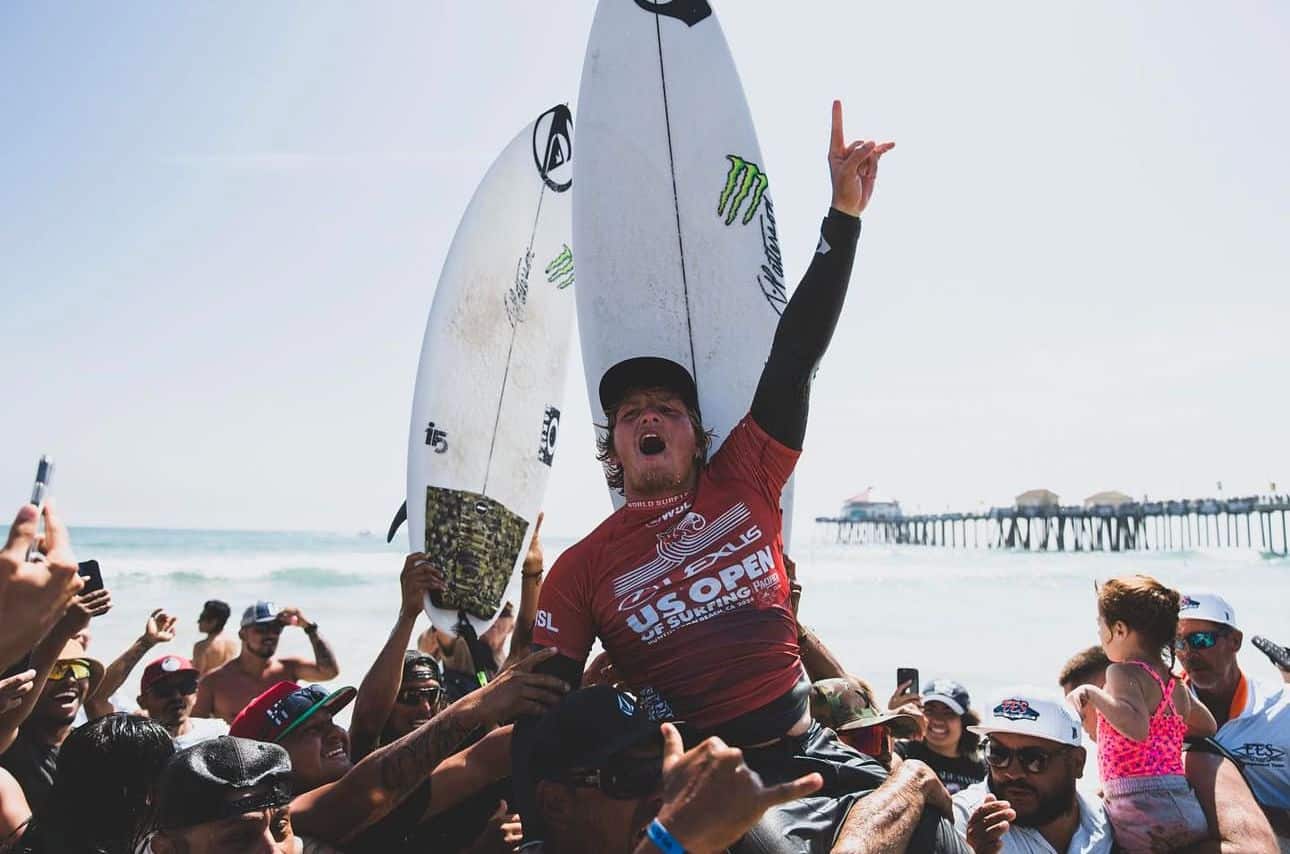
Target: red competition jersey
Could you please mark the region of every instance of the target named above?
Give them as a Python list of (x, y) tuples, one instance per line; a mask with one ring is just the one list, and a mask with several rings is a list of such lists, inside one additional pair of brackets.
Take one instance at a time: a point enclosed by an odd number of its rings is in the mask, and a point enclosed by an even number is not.
[(706, 730), (754, 710), (789, 692), (803, 674), (782, 554), (780, 494), (800, 454), (771, 438), (750, 416), (744, 416), (702, 473), (694, 491), (667, 499), (628, 503), (559, 557), (541, 590), (534, 640), (574, 660), (585, 661), (595, 638), (600, 638), (617, 671), (630, 684), (667, 704), (674, 716)]

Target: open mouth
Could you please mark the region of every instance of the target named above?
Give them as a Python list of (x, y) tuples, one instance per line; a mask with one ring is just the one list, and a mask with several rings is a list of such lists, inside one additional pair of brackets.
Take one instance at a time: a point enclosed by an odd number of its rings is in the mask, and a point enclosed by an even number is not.
[(652, 456), (660, 454), (665, 450), (665, 443), (657, 434), (651, 433), (645, 433), (640, 438), (638, 442), (638, 448), (641, 453), (646, 456)]
[(323, 755), (323, 759), (334, 760), (345, 757), (345, 749), (343, 743), (336, 745), (332, 748), (326, 751)]

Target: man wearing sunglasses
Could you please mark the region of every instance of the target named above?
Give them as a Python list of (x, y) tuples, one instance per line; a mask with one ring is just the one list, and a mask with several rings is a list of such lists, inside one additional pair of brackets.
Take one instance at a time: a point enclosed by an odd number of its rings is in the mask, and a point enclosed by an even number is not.
[(1100, 802), (1077, 792), (1076, 783), (1082, 775), (1087, 754), (1081, 745), (1081, 721), (1062, 700), (1028, 688), (1003, 693), (982, 724), (968, 728), (985, 739), (985, 757), (990, 771), (986, 780), (953, 795), (956, 828), (976, 854), (1052, 854), (1059, 851), (1098, 854), (1114, 850), (1113, 833)]
[[(37, 676), (32, 690), (39, 692), (35, 700), (29, 700), (18, 710), (11, 713), (23, 719), (16, 738), (0, 758), (0, 765), (10, 772), (21, 786), (33, 812), (38, 812), (53, 785), (60, 747), (71, 732), (83, 702), (103, 679), (104, 668), (101, 663), (87, 656), (79, 640), (67, 639), (57, 657), (49, 656), (43, 665), (36, 664)], [(54, 632), (58, 632), (65, 622), (61, 622)]]
[(217, 718), (192, 718), (191, 713), (195, 702), (199, 671), (191, 661), (180, 656), (166, 655), (151, 662), (144, 670), (137, 702), (150, 718), (164, 727), (175, 741), (176, 749), (181, 750), (199, 743), (228, 733), (228, 725)]
[(1214, 716), (1219, 728), (1214, 740), (1241, 764), (1242, 771), (1254, 796), (1282, 841), (1282, 849), (1290, 852), (1290, 691), (1282, 684), (1263, 684), (1247, 677), (1236, 660), (1244, 639), (1233, 608), (1223, 597), (1212, 593), (1193, 592), (1182, 596), (1175, 647), (1190, 686)]

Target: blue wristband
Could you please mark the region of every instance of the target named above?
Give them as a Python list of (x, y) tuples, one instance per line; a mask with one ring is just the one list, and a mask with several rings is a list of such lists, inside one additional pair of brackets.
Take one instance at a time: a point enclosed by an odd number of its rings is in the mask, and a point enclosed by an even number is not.
[(647, 835), (651, 842), (665, 854), (685, 854), (685, 849), (671, 834), (656, 817), (647, 827)]

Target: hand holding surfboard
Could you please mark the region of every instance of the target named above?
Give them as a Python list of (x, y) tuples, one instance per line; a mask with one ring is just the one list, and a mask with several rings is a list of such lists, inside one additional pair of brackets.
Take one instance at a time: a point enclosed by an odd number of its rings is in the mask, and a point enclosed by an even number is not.
[(832, 106), (832, 125), (828, 158), (833, 190), (832, 207), (844, 213), (859, 217), (868, 204), (874, 190), (879, 160), (883, 154), (895, 147), (895, 142), (878, 143), (872, 140), (860, 140), (846, 144), (843, 128), (842, 103), (836, 99)]

